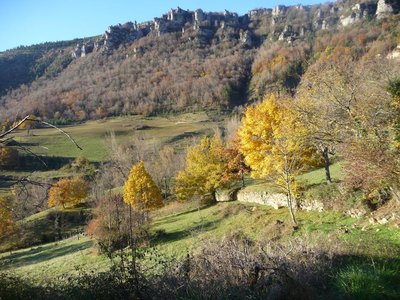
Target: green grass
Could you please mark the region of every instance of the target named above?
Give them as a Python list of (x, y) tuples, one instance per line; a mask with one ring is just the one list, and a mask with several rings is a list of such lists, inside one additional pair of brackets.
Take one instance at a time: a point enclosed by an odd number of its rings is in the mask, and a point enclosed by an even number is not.
[[(246, 176), (245, 179), (246, 191), (256, 192), (265, 191), (272, 193), (279, 192), (283, 192), (276, 185), (263, 179), (256, 179)], [(297, 177), (299, 181), (304, 183), (306, 187), (313, 187), (321, 185), (326, 183), (325, 174), (325, 168), (317, 168), (319, 169), (312, 170), (301, 175)], [(335, 182), (339, 182), (343, 179), (343, 175), (341, 167), (340, 162), (332, 164), (330, 168), (332, 180)]]
[(32, 215), (17, 223), (18, 227), (18, 231), (9, 235), (0, 237), (0, 251), (8, 251), (12, 249), (18, 249), (29, 246), (38, 245), (70, 236), (74, 235), (78, 232), (84, 231), (87, 220), (91, 214), (91, 209), (84, 207), (77, 207), (60, 210), (53, 208)]
[(90, 271), (99, 271), (106, 270), (110, 265), (110, 261), (105, 257), (96, 253), (92, 248), (93, 242), (90, 238), (86, 237), (77, 238), (76, 236), (62, 241), (46, 244), (17, 251), (10, 253), (0, 255), (0, 270), (6, 271), (10, 271), (25, 278), (29, 278), (37, 282), (41, 282), (51, 280), (59, 276), (67, 274), (78, 274), (79, 270)]
[(336, 288), (344, 295), (353, 299), (400, 299), (400, 290), (399, 286), (400, 280), (400, 259), (383, 260), (379, 259), (377, 261), (371, 260), (370, 262), (362, 261), (357, 261), (350, 263), (336, 273)]
[[(303, 181), (308, 185), (316, 185), (327, 182), (326, 181), (325, 176), (325, 170), (324, 168), (320, 168), (306, 173), (299, 176), (299, 180)], [(336, 162), (330, 166), (331, 177), (333, 181), (339, 181), (343, 179), (343, 175), (340, 162)]]
[[(336, 288), (341, 291), (347, 291), (345, 284), (355, 285), (360, 283), (351, 283), (351, 278), (359, 276), (363, 278), (364, 267), (352, 272), (357, 274), (351, 274), (351, 265), (357, 266), (370, 262), (368, 256), (373, 252), (375, 259), (383, 259), (392, 257), (396, 252), (392, 250), (400, 246), (400, 236), (398, 230), (386, 226), (378, 226), (367, 232), (362, 231), (358, 226), (353, 226), (358, 221), (340, 213), (328, 212), (323, 213), (298, 211), (297, 216), (301, 228), (297, 231), (293, 232), (287, 208), (275, 209), (260, 205), (245, 204), (237, 202), (228, 202), (200, 208), (197, 203), (178, 204), (172, 203), (154, 214), (151, 230), (152, 234), (152, 243), (158, 250), (160, 254), (170, 257), (182, 258), (188, 252), (197, 253), (203, 245), (205, 241), (222, 239), (225, 235), (240, 234), (256, 240), (272, 239), (284, 241), (299, 237), (306, 238), (308, 242), (336, 247), (339, 242), (343, 251), (352, 251), (359, 257), (367, 257), (355, 264), (353, 259), (334, 270), (328, 270), (334, 273)], [(32, 278), (37, 281), (50, 279), (65, 274), (76, 274), (78, 268), (84, 271), (97, 270), (106, 270), (110, 262), (103, 255), (98, 255), (92, 247), (93, 242), (88, 237), (82, 238), (73, 237), (63, 241), (50, 243), (0, 255), (0, 270), (11, 270), (17, 274)], [(31, 223), (46, 218), (46, 213), (42, 212), (30, 218)], [(375, 276), (381, 278), (384, 274), (383, 270)], [(388, 248), (386, 252), (382, 250), (383, 245)]]
[[(62, 127), (62, 129), (72, 136), (75, 140), (83, 149), (82, 151), (75, 147), (67, 137), (55, 129), (50, 128), (42, 129), (33, 129), (28, 136), (24, 130), (16, 134), (16, 140), (24, 144), (34, 153), (47, 156), (64, 157), (72, 157), (83, 156), (92, 161), (100, 161), (104, 159), (106, 154), (106, 136), (112, 131), (116, 134), (117, 140), (122, 142), (127, 141), (133, 136), (136, 135), (144, 138), (147, 143), (159, 143), (163, 144), (167, 143), (180, 144), (186, 138), (194, 137), (212, 132), (212, 129), (219, 124), (216, 122), (210, 121), (205, 113), (193, 113), (189, 114), (177, 115), (169, 117), (154, 117), (132, 116), (110, 118), (105, 120), (93, 121), (88, 121), (82, 124)], [(148, 126), (143, 130), (136, 130), (141, 126)]]

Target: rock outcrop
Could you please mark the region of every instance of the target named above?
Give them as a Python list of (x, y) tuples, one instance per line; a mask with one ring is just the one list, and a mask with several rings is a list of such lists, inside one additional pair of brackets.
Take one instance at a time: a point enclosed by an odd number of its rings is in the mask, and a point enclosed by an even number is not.
[(373, 2), (371, 3), (359, 3), (353, 6), (352, 9), (351, 14), (347, 16), (342, 16), (340, 17), (340, 21), (341, 25), (346, 26), (350, 25), (365, 18), (374, 16), (377, 10), (377, 4)]
[(400, 2), (397, 0), (379, 0), (377, 4), (376, 15), (377, 18), (380, 19), (390, 16), (390, 15), (399, 13), (400, 9)]
[(396, 45), (398, 46), (391, 52), (387, 55), (387, 58), (390, 59), (398, 61), (400, 61), (400, 45)]
[[(347, 26), (371, 18), (383, 18), (400, 12), (400, 0), (361, 0), (350, 8), (347, 1), (305, 6), (301, 5), (291, 6), (278, 5), (271, 9), (262, 8), (253, 10), (242, 16), (226, 10), (222, 12), (205, 12), (200, 9), (193, 11), (185, 10), (178, 7), (151, 21), (142, 23), (132, 22), (110, 26), (101, 38), (94, 42), (90, 41), (83, 44), (78, 44), (71, 55), (75, 58), (83, 57), (92, 52), (102, 51), (108, 53), (125, 43), (130, 43), (147, 35), (159, 36), (169, 33), (180, 33), (189, 39), (196, 41), (201, 45), (217, 41), (236, 41), (242, 44), (244, 48), (252, 48), (256, 46), (256, 42), (265, 39), (255, 35), (253, 22), (258, 23), (261, 19), (269, 21), (271, 26), (268, 35), (270, 39), (276, 39), (290, 43), (310, 32), (335, 28), (337, 26)], [(298, 22), (291, 23), (294, 15), (307, 22), (300, 25)]]
[(92, 52), (95, 48), (95, 43), (94, 43), (90, 41), (82, 44), (77, 44), (72, 53), (72, 57), (75, 58), (84, 57), (88, 54)]

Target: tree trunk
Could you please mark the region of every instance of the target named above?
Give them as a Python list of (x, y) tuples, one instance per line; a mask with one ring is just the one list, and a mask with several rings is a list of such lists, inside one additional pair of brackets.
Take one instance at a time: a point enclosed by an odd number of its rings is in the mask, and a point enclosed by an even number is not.
[(292, 196), (290, 191), (288, 191), (287, 196), (288, 203), (287, 203), (293, 225), (293, 227), (297, 228), (298, 226), (298, 224), (294, 214), (292, 202), (293, 202)]
[(325, 172), (327, 183), (332, 183), (332, 181), (330, 171), (330, 166), (329, 151), (328, 147), (324, 147), (323, 149), (323, 153), (324, 163)]
[(214, 188), (211, 193), (212, 197), (212, 203), (216, 203), (217, 201), (216, 195), (216, 191)]
[(167, 178), (168, 177), (164, 176), (164, 200), (166, 200), (168, 195), (168, 189)]
[(287, 203), (291, 218), (293, 225), (294, 229), (298, 227), (297, 219), (296, 221), (295, 215), (293, 209), (293, 200), (291, 191), (290, 180), (290, 179), (287, 173), (286, 175), (286, 179), (287, 197)]

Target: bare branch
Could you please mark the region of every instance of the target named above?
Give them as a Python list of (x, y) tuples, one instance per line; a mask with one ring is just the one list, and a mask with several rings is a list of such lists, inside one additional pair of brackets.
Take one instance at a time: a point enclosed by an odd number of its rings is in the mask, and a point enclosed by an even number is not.
[[(70, 135), (60, 128), (47, 122), (41, 120), (30, 118), (29, 114), (28, 116), (24, 117), (18, 124), (7, 131), (3, 133), (0, 134), (0, 139), (6, 136), (20, 127), (24, 122), (29, 121), (40, 123), (45, 125), (56, 129), (68, 137), (69, 139), (78, 149), (83, 150)], [(0, 141), (3, 142), (5, 141)]]
[(47, 122), (39, 120), (33, 119), (31, 119), (27, 118), (27, 120), (38, 122), (48, 126), (56, 129), (68, 137), (70, 140), (78, 149), (83, 150), (70, 135), (60, 128)]
[(0, 139), (4, 137), (5, 136), (6, 136), (20, 127), (23, 123), (29, 119), (29, 115), (27, 116), (21, 120), (18, 124), (7, 131), (3, 133), (0, 134)]

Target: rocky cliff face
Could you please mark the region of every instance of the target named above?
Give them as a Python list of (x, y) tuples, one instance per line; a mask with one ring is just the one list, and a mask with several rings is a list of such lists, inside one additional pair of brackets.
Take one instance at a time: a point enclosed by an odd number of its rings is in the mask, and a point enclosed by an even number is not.
[(399, 13), (400, 9), (400, 1), (398, 0), (379, 0), (377, 4), (376, 15), (377, 18), (380, 19), (384, 18), (392, 14), (396, 14)]
[(257, 45), (257, 40), (253, 25), (263, 19), (267, 19), (269, 23), (267, 30), (268, 38), (281, 40), (290, 43), (310, 32), (328, 29), (338, 26), (347, 26), (368, 18), (376, 18), (381, 19), (400, 12), (400, 4), (398, 0), (373, 0), (361, 1), (355, 4), (353, 0), (344, 0), (333, 3), (304, 6), (303, 5), (289, 6), (280, 5), (270, 9), (259, 9), (253, 10), (242, 16), (228, 11), (220, 12), (205, 12), (200, 9), (194, 11), (184, 10), (180, 8), (172, 9), (167, 13), (151, 21), (142, 23), (132, 22), (110, 26), (106, 32), (97, 41), (89, 41), (84, 44), (78, 44), (71, 55), (75, 58), (83, 57), (92, 52), (101, 51), (105, 53), (109, 53), (123, 44), (132, 42), (148, 35), (159, 36), (169, 33), (180, 33), (198, 41), (200, 45), (223, 39), (235, 39), (241, 42), (244, 48), (251, 48)]

